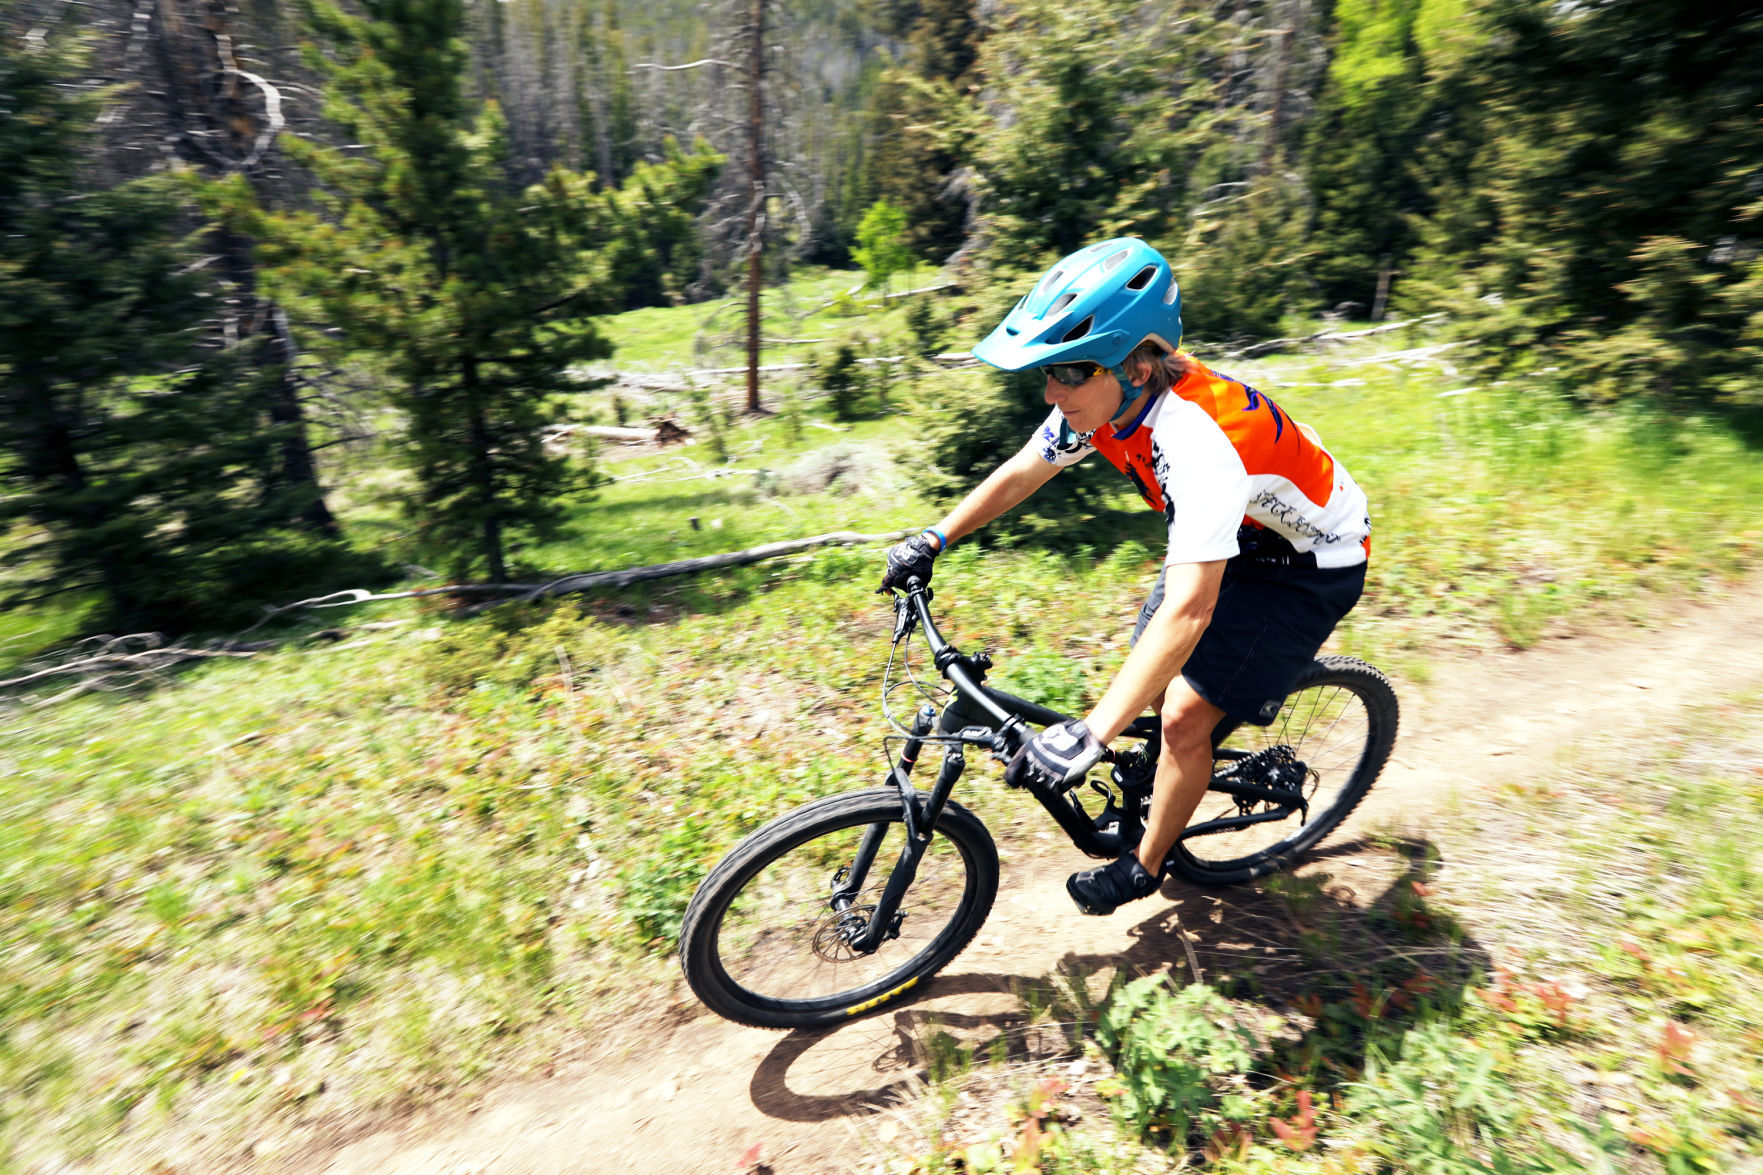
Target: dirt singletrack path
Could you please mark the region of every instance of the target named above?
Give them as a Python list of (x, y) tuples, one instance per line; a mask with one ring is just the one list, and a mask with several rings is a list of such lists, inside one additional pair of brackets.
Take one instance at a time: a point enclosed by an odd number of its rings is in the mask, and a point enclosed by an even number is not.
[[(754, 1171), (794, 1175), (868, 1174), (901, 1126), (888, 1112), (922, 1087), (929, 1028), (978, 1043), (1005, 1035), (1012, 1051), (1036, 1051), (1021, 992), (1056, 974), (1101, 974), (1122, 966), (1148, 972), (1182, 964), (1208, 968), (1259, 949), (1224, 916), (1237, 899), (1167, 882), (1161, 895), (1102, 919), (1078, 916), (1063, 891), (1064, 876), (1083, 861), (1070, 846), (1002, 837), (1003, 877), (996, 907), (974, 943), (911, 1004), (820, 1034), (781, 1034), (733, 1026), (684, 1001), (664, 1011), (597, 1056), (560, 1067), (552, 1078), (487, 1088), (471, 1110), (452, 1109), (289, 1149), (276, 1169), (294, 1175), (547, 1175), (639, 1171), (684, 1175)], [(1426, 686), (1397, 682), (1404, 713), (1394, 759), (1358, 813), (1324, 845), (1330, 867), (1359, 866), (1350, 876), (1380, 882), (1368, 829), (1398, 830), (1433, 839), (1448, 835), (1450, 798), (1548, 771), (1567, 748), (1593, 737), (1637, 737), (1699, 703), (1763, 686), (1763, 576), (1661, 612), (1651, 625), (1547, 641), (1527, 652), (1463, 657), (1436, 666)], [(763, 1162), (742, 1162), (758, 1144)]]

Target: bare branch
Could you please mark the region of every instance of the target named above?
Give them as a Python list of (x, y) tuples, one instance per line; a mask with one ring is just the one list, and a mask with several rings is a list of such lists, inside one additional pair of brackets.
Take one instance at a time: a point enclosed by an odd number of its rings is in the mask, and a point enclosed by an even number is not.
[(0, 689), (16, 689), (58, 677), (79, 678), (74, 687), (37, 704), (43, 706), (95, 690), (117, 690), (132, 687), (168, 667), (188, 660), (248, 657), (268, 646), (231, 642), (204, 649), (164, 646), (161, 633), (141, 633), (116, 637), (106, 636), (94, 637), (75, 645), (64, 660), (13, 678), (0, 680)]
[(910, 535), (912, 531), (887, 532), (871, 534), (842, 531), (804, 538), (764, 544), (744, 550), (617, 571), (572, 575), (541, 586), (520, 597), (523, 602), (550, 595), (612, 587), (624, 587), (635, 583), (756, 562), (827, 545), (857, 545), (897, 540)]
[(264, 97), (266, 126), (259, 133), (248, 157), (235, 165), (242, 171), (255, 167), (286, 123), (282, 113), (282, 99), (279, 90), (265, 79), (257, 74), (235, 68), (224, 68), (220, 72), (225, 75), (237, 76), (257, 87)]
[(618, 588), (641, 582), (758, 562), (828, 545), (857, 545), (895, 541), (914, 532), (902, 531), (867, 534), (843, 531), (761, 545), (743, 550), (666, 563), (605, 572), (573, 574), (544, 584), (456, 584), (437, 588), (395, 593), (371, 593), (363, 589), (348, 589), (270, 609), (260, 621), (239, 635), (251, 632), (275, 616), (299, 608), (334, 608), (369, 602), (449, 595), (507, 595), (514, 600), (491, 601), (462, 610), (463, 615), (470, 615), (499, 603), (534, 600), (554, 595), (605, 588)]
[(1307, 343), (1318, 342), (1325, 343), (1366, 337), (1391, 332), (1419, 324), (1441, 320), (1447, 316), (1442, 313), (1434, 313), (1407, 320), (1349, 332), (1339, 332), (1327, 329), (1308, 336), (1271, 339), (1238, 350), (1225, 353), (1227, 358), (1251, 358)]
[(628, 70), (645, 69), (651, 69), (659, 71), (669, 71), (688, 70), (707, 65), (716, 65), (728, 67), (732, 67), (732, 63), (719, 59), (706, 58), (697, 61), (680, 65), (663, 65), (652, 63), (635, 63), (629, 66)]

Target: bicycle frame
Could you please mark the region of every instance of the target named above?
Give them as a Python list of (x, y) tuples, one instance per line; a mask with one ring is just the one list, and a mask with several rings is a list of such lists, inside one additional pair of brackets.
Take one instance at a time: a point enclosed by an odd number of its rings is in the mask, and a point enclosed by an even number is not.
[[(967, 656), (941, 636), (928, 610), (929, 589), (912, 579), (905, 595), (896, 597), (895, 643), (908, 638), (915, 627), (923, 630), (939, 672), (956, 688), (956, 695), (939, 713), (927, 704), (915, 714), (906, 741), (889, 777), (900, 793), (907, 838), (863, 932), (851, 941), (853, 949), (867, 954), (897, 932), (899, 903), (913, 880), (937, 820), (966, 765), (965, 745), (981, 746), (1000, 758), (1016, 752), (1027, 733), (1027, 722), (1043, 726), (1067, 720), (1070, 716), (983, 684), (991, 663), (985, 654)], [(1118, 856), (1128, 841), (1120, 833), (1101, 830), (1068, 791), (1033, 786), (1029, 790), (1083, 853), (1102, 858)], [(866, 881), (886, 826), (872, 826), (831, 897), (833, 909), (850, 909)], [(946, 745), (935, 783), (921, 801), (909, 778), (925, 743), (934, 737)], [(1152, 740), (1158, 734), (1155, 720), (1148, 717), (1136, 721), (1125, 734)]]
[[(922, 628), (939, 673), (955, 687), (956, 695), (939, 713), (927, 703), (914, 715), (905, 744), (888, 777), (900, 794), (907, 839), (863, 931), (849, 941), (854, 950), (868, 954), (899, 931), (901, 899), (913, 881), (937, 821), (966, 766), (965, 745), (981, 746), (1000, 759), (1014, 754), (1027, 736), (1027, 723), (1044, 726), (1069, 720), (1071, 716), (983, 684), (992, 663), (987, 654), (966, 655), (941, 636), (929, 612), (930, 588), (912, 578), (905, 593), (895, 597), (895, 644), (910, 637), (913, 628)], [(1142, 828), (1135, 803), (1128, 802), (1113, 830), (1102, 829), (1074, 796), (1076, 789), (1031, 784), (1025, 789), (1044, 807), (1079, 850), (1094, 858), (1113, 859), (1137, 841)], [(1215, 778), (1208, 789), (1279, 806), (1269, 811), (1221, 818), (1184, 830), (1181, 839), (1288, 817), (1302, 798), (1246, 782)], [(866, 833), (849, 867), (838, 877), (829, 902), (840, 913), (853, 908), (873, 866), (886, 825), (873, 825)], [(909, 778), (925, 743), (933, 738), (945, 744), (943, 759), (929, 794), (921, 800)], [(1155, 748), (1161, 731), (1154, 716), (1141, 716), (1122, 735), (1146, 740), (1147, 748)], [(1228, 718), (1213, 734), (1215, 746), (1236, 727)], [(1246, 752), (1217, 748), (1217, 759), (1243, 759)], [(1128, 785), (1116, 774), (1124, 793)]]

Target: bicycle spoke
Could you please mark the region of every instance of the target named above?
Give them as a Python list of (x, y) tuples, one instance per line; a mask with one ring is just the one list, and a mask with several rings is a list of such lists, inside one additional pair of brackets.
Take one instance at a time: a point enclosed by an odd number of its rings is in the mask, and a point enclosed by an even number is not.
[[(1213, 831), (1180, 842), (1187, 855), (1202, 866), (1219, 866), (1279, 852), (1304, 837), (1312, 819), (1330, 811), (1352, 782), (1371, 739), (1372, 725), (1366, 703), (1355, 689), (1336, 682), (1323, 682), (1298, 690), (1286, 700), (1274, 722), (1265, 727), (1241, 726), (1226, 743), (1252, 756), (1250, 760), (1237, 760), (1232, 766), (1252, 782), (1256, 772), (1274, 769), (1254, 767), (1254, 757), (1271, 754), (1283, 746), (1304, 769), (1304, 780), (1296, 786), (1307, 803), (1302, 816), (1295, 808), (1287, 817)], [(1191, 824), (1207, 823), (1234, 816), (1262, 814), (1279, 810), (1276, 804), (1224, 795), (1203, 804)]]
[(720, 961), (733, 982), (759, 996), (800, 1000), (834, 996), (861, 987), (894, 970), (925, 948), (959, 912), (967, 877), (961, 855), (942, 837), (934, 837), (920, 862), (918, 873), (901, 906), (899, 933), (865, 956), (850, 944), (862, 933), (900, 854), (904, 831), (897, 825), (889, 825), (865, 884), (841, 911), (833, 906), (833, 878), (838, 868), (848, 865), (868, 824), (839, 830), (802, 846), (771, 863), (742, 890), (725, 914), (719, 947)]

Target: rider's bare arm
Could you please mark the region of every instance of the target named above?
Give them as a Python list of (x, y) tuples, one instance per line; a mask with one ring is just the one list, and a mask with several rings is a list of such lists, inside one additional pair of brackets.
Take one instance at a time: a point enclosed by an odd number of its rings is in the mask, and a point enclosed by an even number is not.
[(1163, 692), (1179, 672), (1210, 621), (1225, 565), (1223, 559), (1209, 562), (1172, 564), (1167, 567), (1165, 597), (1105, 694), (1086, 718), (1086, 724), (1099, 741), (1106, 745)]
[(1022, 502), (1044, 485), (1059, 471), (1059, 467), (1043, 460), (1032, 442), (999, 467), (947, 514), (937, 527), (952, 545), (958, 538), (979, 528)]

